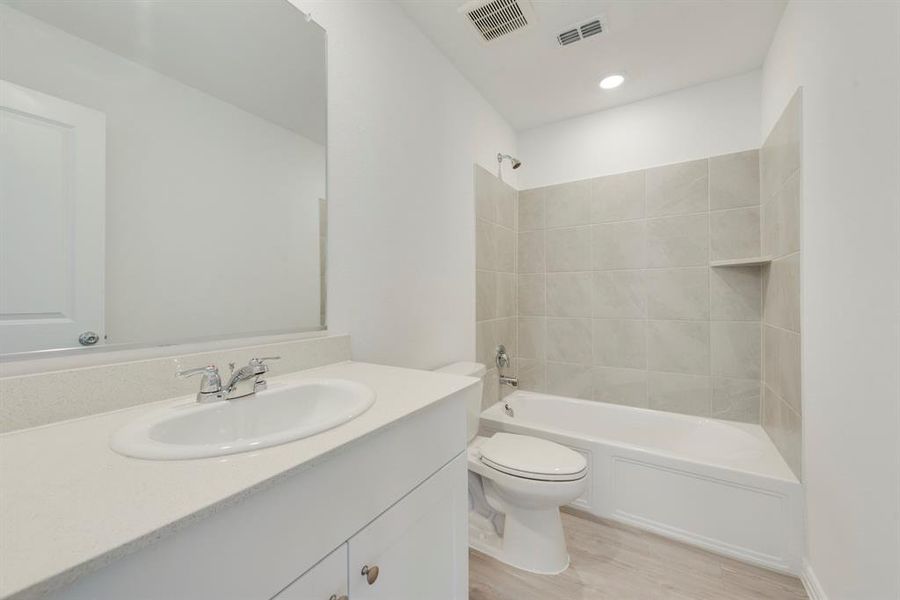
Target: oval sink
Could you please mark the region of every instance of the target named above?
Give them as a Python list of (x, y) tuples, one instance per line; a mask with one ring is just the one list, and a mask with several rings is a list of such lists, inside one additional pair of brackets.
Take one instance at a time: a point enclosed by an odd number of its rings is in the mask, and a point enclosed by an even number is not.
[(359, 416), (375, 403), (375, 392), (361, 383), (334, 379), (310, 379), (289, 383), (270, 383), (267, 390), (237, 400), (223, 400), (205, 404), (191, 403), (172, 406), (146, 414), (117, 430), (111, 438), (110, 447), (119, 454), (139, 458), (161, 460), (174, 460), (220, 456), (269, 447), (308, 437), (347, 422)]

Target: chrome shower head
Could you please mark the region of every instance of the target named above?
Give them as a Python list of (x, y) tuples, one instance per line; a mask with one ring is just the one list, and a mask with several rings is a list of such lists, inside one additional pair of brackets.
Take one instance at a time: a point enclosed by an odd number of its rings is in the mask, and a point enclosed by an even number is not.
[(502, 162), (504, 158), (509, 159), (512, 167), (514, 170), (519, 168), (522, 164), (520, 160), (507, 154), (498, 153), (497, 156), (498, 164)]

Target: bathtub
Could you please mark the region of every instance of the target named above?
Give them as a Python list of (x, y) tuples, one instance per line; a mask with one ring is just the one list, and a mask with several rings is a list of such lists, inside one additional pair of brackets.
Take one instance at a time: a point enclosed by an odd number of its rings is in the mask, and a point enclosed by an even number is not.
[(799, 574), (802, 548), (802, 487), (760, 426), (642, 409), (516, 390), (505, 399), (515, 413), (508, 417), (501, 402), (483, 411), (479, 428), (487, 436), (499, 431), (530, 435), (555, 441), (583, 454), (588, 459), (590, 483), (585, 494), (570, 505), (599, 517), (618, 521), (760, 566), (792, 574)]

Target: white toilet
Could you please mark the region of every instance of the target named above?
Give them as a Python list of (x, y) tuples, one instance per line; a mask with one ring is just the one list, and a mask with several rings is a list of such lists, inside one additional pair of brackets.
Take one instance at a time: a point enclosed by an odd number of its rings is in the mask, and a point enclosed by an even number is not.
[[(583, 495), (587, 485), (587, 462), (581, 454), (553, 442), (529, 436), (498, 432), (490, 437), (477, 436), (481, 410), (479, 392), (467, 408), (468, 454), (470, 508), (469, 541), (471, 547), (517, 568), (537, 573), (554, 574), (564, 571), (570, 564), (558, 508)], [(438, 371), (481, 378), (487, 373), (483, 364), (462, 362), (449, 365)]]

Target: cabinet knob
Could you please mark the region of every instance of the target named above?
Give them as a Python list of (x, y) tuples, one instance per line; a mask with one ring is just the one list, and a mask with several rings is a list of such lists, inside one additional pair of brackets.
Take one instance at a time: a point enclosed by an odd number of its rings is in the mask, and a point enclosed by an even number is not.
[(329, 598), (329, 600), (349, 600), (347, 595), (343, 595), (339, 596), (335, 594), (332, 594)]
[(361, 573), (362, 575), (366, 576), (368, 584), (371, 585), (375, 583), (377, 579), (379, 574), (379, 570), (378, 566), (374, 566), (370, 567), (367, 565), (362, 568)]

